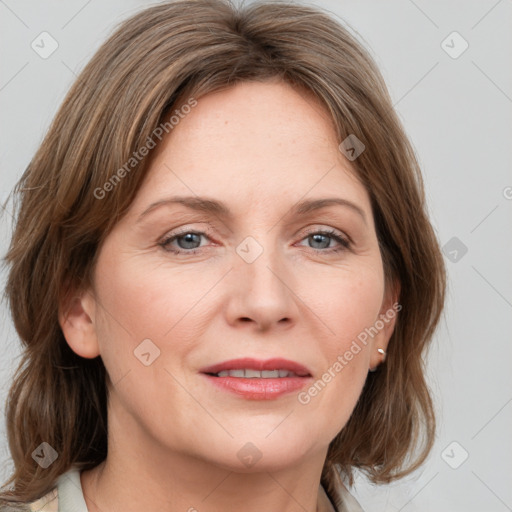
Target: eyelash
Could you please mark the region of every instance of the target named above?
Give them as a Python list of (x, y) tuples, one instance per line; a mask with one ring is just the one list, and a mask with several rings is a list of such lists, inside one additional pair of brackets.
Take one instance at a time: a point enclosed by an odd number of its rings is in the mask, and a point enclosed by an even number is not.
[[(308, 231), (301, 240), (302, 241), (310, 236), (318, 234), (330, 237), (340, 244), (338, 247), (322, 249), (310, 248), (317, 253), (338, 253), (350, 249), (351, 245), (350, 241), (340, 235), (334, 229), (328, 229), (320, 230), (319, 229)], [(208, 238), (208, 232), (204, 232), (187, 229), (176, 232), (171, 235), (165, 237), (157, 244), (160, 246), (166, 251), (176, 254), (196, 254), (201, 248), (197, 248), (188, 250), (184, 249), (169, 249), (168, 245), (175, 240), (187, 234), (203, 235)]]

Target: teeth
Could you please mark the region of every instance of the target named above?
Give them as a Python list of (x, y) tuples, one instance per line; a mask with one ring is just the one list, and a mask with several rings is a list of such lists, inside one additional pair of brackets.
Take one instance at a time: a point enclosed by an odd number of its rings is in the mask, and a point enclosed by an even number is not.
[(260, 371), (251, 369), (235, 369), (233, 370), (226, 370), (222, 371), (217, 374), (218, 377), (226, 377), (251, 378), (275, 378), (294, 377), (297, 375), (290, 371), (285, 370), (281, 369)]
[(245, 370), (241, 369), (235, 369), (237, 370), (232, 370), (224, 372), (226, 373), (230, 376), (235, 377), (242, 377), (242, 379), (245, 375)]

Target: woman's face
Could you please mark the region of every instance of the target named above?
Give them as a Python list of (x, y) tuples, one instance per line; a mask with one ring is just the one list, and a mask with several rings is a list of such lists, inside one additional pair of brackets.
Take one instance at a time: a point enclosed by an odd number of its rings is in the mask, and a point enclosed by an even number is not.
[[(364, 335), (394, 303), (385, 297), (383, 268), (368, 195), (341, 152), (328, 116), (317, 103), (282, 83), (242, 83), (222, 92), (203, 96), (153, 152), (149, 173), (128, 213), (115, 227), (101, 247), (94, 276), (94, 293), (82, 300), (94, 333), (76, 351), (90, 357), (100, 353), (110, 378), (109, 415), (110, 436), (127, 429), (138, 446), (164, 453), (176, 452), (237, 471), (284, 468), (308, 457), (324, 457), (329, 443), (347, 423), (370, 369), (382, 360), (377, 348), (386, 348), (393, 321), (373, 336)], [(243, 369), (284, 370), (277, 373), (243, 373)], [(224, 367), (239, 371), (215, 376)]]

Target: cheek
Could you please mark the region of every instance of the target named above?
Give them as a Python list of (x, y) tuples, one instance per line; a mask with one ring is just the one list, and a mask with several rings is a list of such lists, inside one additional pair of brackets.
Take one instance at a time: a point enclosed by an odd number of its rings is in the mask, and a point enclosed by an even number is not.
[[(174, 374), (183, 383), (179, 370), (181, 363), (194, 348), (201, 338), (202, 324), (198, 315), (199, 307), (193, 308), (214, 284), (214, 279), (206, 276), (195, 281), (183, 273), (175, 272), (166, 272), (161, 268), (153, 268), (136, 264), (136, 259), (114, 262), (106, 259), (99, 261), (96, 273), (97, 292), (102, 301), (99, 309), (97, 329), (100, 346), (101, 356), (112, 384), (113, 406), (130, 412), (135, 417), (152, 418), (152, 424), (166, 424), (168, 411), (172, 410), (177, 423), (187, 424), (193, 416), (185, 405), (190, 405), (190, 398), (173, 378)], [(165, 278), (166, 274), (171, 276), (168, 283)], [(195, 415), (199, 415), (201, 411), (194, 411)]]
[[(197, 343), (207, 326), (204, 304), (207, 295), (219, 279), (218, 275), (207, 275), (203, 273), (194, 277), (189, 273), (172, 270), (166, 271), (161, 264), (140, 265), (140, 258), (115, 259), (106, 252), (105, 257), (99, 259), (96, 271), (97, 294), (101, 299), (97, 316), (97, 330), (102, 357), (113, 382), (120, 378), (129, 371), (140, 372), (142, 366), (136, 356), (143, 341), (156, 354), (160, 351), (158, 365), (168, 364), (172, 352), (172, 359), (178, 361), (185, 356)], [(148, 344), (149, 339), (154, 345)], [(179, 340), (179, 344), (172, 341)]]
[(335, 332), (336, 343), (329, 345), (329, 359), (331, 363), (340, 363), (342, 368), (337, 364), (334, 370), (338, 370), (343, 376), (343, 384), (345, 388), (350, 387), (353, 383), (356, 388), (361, 387), (367, 374), (372, 346), (371, 342), (372, 338), (368, 334), (379, 318), (384, 290), (383, 279), (379, 272), (371, 270), (361, 274), (363, 278), (346, 279), (344, 285), (332, 299), (330, 312), (333, 328)]
[(310, 289), (309, 304), (315, 304), (314, 308), (327, 328), (317, 348), (323, 353), (324, 366), (312, 385), (298, 396), (299, 402), (317, 417), (324, 417), (324, 411), (330, 411), (329, 416), (324, 421), (324, 427), (331, 437), (335, 436), (348, 420), (357, 402), (368, 374), (371, 350), (369, 330), (379, 318), (384, 288), (383, 275), (378, 264), (361, 268), (353, 272), (338, 272), (336, 276), (331, 275), (325, 282), (317, 281), (314, 290)]
[(122, 328), (135, 337), (150, 337), (161, 338), (172, 329), (180, 320), (184, 318), (192, 306), (200, 300), (215, 282), (207, 276), (197, 276), (196, 280), (190, 278), (190, 274), (186, 275), (175, 270), (167, 273), (163, 269), (137, 264), (136, 258), (132, 261), (122, 261), (111, 264), (106, 260), (103, 265), (98, 265), (97, 274), (98, 292), (103, 301), (102, 308), (107, 314), (107, 323), (116, 323), (112, 326), (116, 329)]
[(314, 287), (309, 287), (309, 293), (304, 288), (304, 294), (308, 293), (308, 302), (314, 306), (315, 311), (323, 321), (331, 336), (327, 336), (327, 352), (346, 350), (351, 341), (367, 328), (373, 325), (378, 320), (382, 305), (384, 290), (384, 278), (380, 263), (377, 259), (374, 264), (361, 265), (357, 267), (332, 270), (327, 275), (317, 276)]

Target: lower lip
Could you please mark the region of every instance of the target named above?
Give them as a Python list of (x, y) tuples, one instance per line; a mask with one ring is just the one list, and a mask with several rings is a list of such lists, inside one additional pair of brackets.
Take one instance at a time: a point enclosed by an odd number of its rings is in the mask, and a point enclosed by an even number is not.
[(214, 385), (224, 390), (226, 390), (251, 400), (271, 400), (286, 394), (297, 391), (305, 386), (311, 379), (311, 377), (295, 377), (273, 378), (249, 378), (227, 377), (216, 377), (206, 374), (202, 374)]

